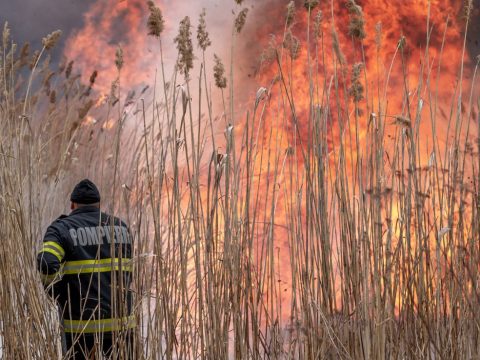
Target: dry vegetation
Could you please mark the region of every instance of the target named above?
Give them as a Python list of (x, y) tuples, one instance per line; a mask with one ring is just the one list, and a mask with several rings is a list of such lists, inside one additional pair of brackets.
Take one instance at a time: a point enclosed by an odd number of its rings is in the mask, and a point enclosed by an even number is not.
[[(166, 75), (162, 59), (158, 90), (146, 104), (142, 97), (149, 93), (125, 95), (127, 86), (121, 83), (123, 61), (121, 49), (117, 53), (118, 77), (105, 103), (98, 109), (93, 89), (96, 73), (88, 86), (82, 85), (70, 62), (53, 71), (48, 56), (59, 34), (45, 38), (40, 52), (31, 55), (27, 46), (18, 51), (5, 26), (0, 54), (0, 351), (4, 359), (51, 359), (59, 357), (59, 326), (52, 301), (46, 297), (35, 267), (35, 255), (46, 224), (54, 218), (77, 175), (97, 178), (108, 199), (104, 206), (127, 219), (135, 236), (136, 353), (138, 359), (300, 358), (390, 359), (476, 358), (480, 352), (479, 308), (480, 220), (480, 159), (477, 145), (480, 120), (470, 121), (479, 100), (473, 97), (477, 62), (472, 79), (462, 79), (473, 87), (453, 89), (447, 129), (437, 119), (436, 78), (442, 70), (421, 69), (429, 81), (417, 81), (416, 89), (402, 84), (403, 112), (389, 117), (386, 113), (387, 99), (382, 97), (366, 112), (361, 100), (370, 93), (387, 94), (388, 81), (368, 82), (362, 61), (348, 66), (334, 34), (320, 34), (317, 1), (306, 1), (296, 12), (308, 11), (311, 21), (308, 32), (313, 49), (308, 69), (309, 104), (305, 118), (298, 118), (295, 96), (290, 81), (299, 43), (289, 30), (296, 10), (289, 5), (284, 34), (286, 51), (276, 47), (269, 50), (278, 75), (268, 88), (261, 88), (245, 118), (236, 118), (233, 76), (215, 55), (214, 75), (205, 60), (210, 42), (203, 14), (197, 31), (199, 68), (193, 68), (193, 42), (190, 18), (183, 19), (175, 43), (180, 51), (176, 71)], [(352, 41), (361, 48), (364, 35), (362, 12), (350, 1)], [(161, 11), (151, 2), (147, 32), (160, 42), (164, 25)], [(243, 9), (232, 26), (232, 60), (235, 56), (235, 42), (249, 16)], [(442, 140), (424, 147), (420, 123), (427, 113), (433, 138)], [(280, 138), (274, 127), (294, 123), (291, 139)], [(325, 54), (337, 66), (331, 75), (319, 70)], [(394, 61), (403, 62), (404, 38), (398, 41)], [(324, 48), (321, 39), (333, 36), (333, 48)], [(386, 127), (394, 128), (392, 140), (386, 141)], [(288, 252), (279, 257), (279, 244), (287, 244)], [(214, 98), (220, 98), (220, 114), (215, 114)], [(276, 88), (277, 100), (265, 101)], [(300, 135), (299, 122), (309, 130)], [(274, 126), (265, 126), (274, 113)], [(349, 103), (350, 110), (337, 111)], [(225, 136), (215, 135), (221, 127)], [(426, 101), (415, 94), (425, 94)]]

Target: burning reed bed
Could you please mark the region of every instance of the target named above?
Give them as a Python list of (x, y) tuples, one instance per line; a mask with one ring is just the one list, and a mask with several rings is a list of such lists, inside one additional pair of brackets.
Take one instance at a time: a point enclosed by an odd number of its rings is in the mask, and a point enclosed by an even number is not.
[[(291, 2), (286, 9), (285, 31), (280, 42), (272, 42), (262, 58), (266, 74), (250, 108), (238, 116), (234, 78), (235, 46), (249, 16), (238, 0), (238, 15), (232, 26), (232, 53), (229, 67), (209, 51), (210, 41), (203, 12), (196, 33), (200, 52), (195, 58), (191, 19), (183, 18), (175, 41), (179, 60), (172, 75), (165, 72), (162, 45), (164, 22), (161, 10), (149, 1), (148, 33), (158, 41), (161, 73), (154, 92), (128, 93), (122, 81), (123, 56), (120, 47), (114, 60), (119, 74), (109, 94), (100, 102), (94, 90), (96, 72), (84, 86), (71, 61), (52, 71), (48, 53), (58, 39), (58, 31), (44, 39), (42, 50), (31, 55), (27, 45), (18, 52), (5, 25), (0, 60), (0, 259), (0, 354), (6, 359), (61, 358), (60, 327), (53, 300), (44, 293), (34, 259), (46, 224), (65, 207), (64, 198), (77, 176), (97, 178), (107, 200), (102, 206), (124, 218), (130, 224), (134, 239), (135, 340), (136, 359), (292, 358), (305, 359), (342, 358), (348, 359), (475, 358), (480, 350), (479, 314), (480, 210), (480, 123), (477, 72), (478, 63), (465, 62), (465, 36), (462, 40), (457, 87), (441, 90), (443, 45), (448, 42), (446, 21), (435, 59), (430, 54), (430, 17), (424, 18), (427, 31), (421, 62), (412, 64), (407, 38), (400, 36), (394, 45), (382, 43), (382, 27), (377, 23), (374, 49), (364, 47), (367, 25), (360, 5), (348, 0), (348, 34), (340, 34), (332, 13), (314, 1), (305, 1), (301, 9)], [(295, 34), (295, 23), (305, 23), (305, 34)], [(378, 61), (387, 48), (391, 56), (388, 63)], [(215, 67), (210, 72), (207, 57), (214, 57)], [(299, 66), (305, 77), (298, 80)]]

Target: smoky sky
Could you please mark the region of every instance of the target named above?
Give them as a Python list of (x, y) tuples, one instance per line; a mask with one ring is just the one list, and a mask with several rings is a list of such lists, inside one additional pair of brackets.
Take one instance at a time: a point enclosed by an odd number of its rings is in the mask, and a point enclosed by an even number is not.
[(95, 0), (2, 0), (0, 3), (0, 21), (3, 29), (3, 24), (8, 20), (14, 42), (21, 45), (26, 42), (30, 43), (33, 49), (39, 49), (41, 46), (41, 40), (47, 34), (55, 30), (59, 29), (63, 31), (62, 40), (53, 54), (54, 60), (59, 59), (62, 52), (64, 41), (73, 30), (81, 27), (83, 23), (83, 14)]

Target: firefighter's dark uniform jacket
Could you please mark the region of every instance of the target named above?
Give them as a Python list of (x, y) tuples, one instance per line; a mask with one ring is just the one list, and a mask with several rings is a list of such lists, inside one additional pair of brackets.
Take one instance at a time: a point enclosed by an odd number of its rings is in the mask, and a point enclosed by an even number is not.
[(62, 216), (52, 223), (47, 229), (42, 247), (37, 258), (43, 281), (60, 306), (63, 316), (64, 330), (68, 333), (105, 333), (134, 327), (135, 322), (131, 313), (131, 295), (129, 290), (132, 267), (132, 239), (127, 226), (120, 219), (112, 217), (102, 212), (96, 206), (85, 206), (73, 210), (69, 216)]

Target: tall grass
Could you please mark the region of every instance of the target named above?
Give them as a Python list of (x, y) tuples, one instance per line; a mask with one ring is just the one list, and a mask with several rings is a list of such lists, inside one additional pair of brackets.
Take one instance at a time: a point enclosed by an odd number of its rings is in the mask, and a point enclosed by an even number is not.
[[(206, 58), (208, 43), (204, 36), (197, 68), (190, 67), (189, 20), (183, 19), (178, 40), (180, 65), (171, 74), (165, 74), (160, 34), (163, 26), (160, 12), (149, 4), (161, 28), (151, 32), (159, 41), (161, 73), (152, 93), (126, 94), (128, 84), (122, 84), (121, 52), (117, 52), (118, 77), (105, 104), (99, 107), (90, 88), (72, 74), (71, 63), (52, 71), (48, 60), (48, 45), (35, 58), (31, 67), (24, 50), (18, 54), (6, 31), (0, 55), (0, 319), (1, 354), (5, 359), (60, 358), (60, 332), (54, 302), (45, 295), (35, 266), (35, 253), (46, 225), (65, 207), (65, 198), (76, 177), (90, 176), (101, 185), (106, 201), (102, 206), (121, 216), (131, 225), (134, 241), (136, 331), (136, 357), (145, 359), (298, 358), (475, 358), (479, 352), (480, 179), (477, 61), (467, 79), (463, 61), (459, 70), (459, 86), (452, 91), (447, 119), (441, 119), (439, 107), (445, 109), (445, 99), (438, 99), (438, 79), (442, 76), (441, 59), (430, 60), (428, 45), (422, 59), (419, 79), (409, 82), (408, 57), (405, 53), (405, 40), (401, 37), (382, 79), (371, 79), (367, 74), (361, 28), (363, 17), (351, 0), (351, 45), (357, 50), (353, 64), (347, 64), (334, 26), (331, 36), (315, 12), (316, 2), (306, 2), (308, 61), (299, 65), (297, 42), (291, 33), (291, 12), (285, 26), (286, 50), (273, 44), (269, 50), (273, 78), (259, 90), (249, 109), (237, 115), (233, 60), (246, 12), (232, 25), (232, 60), (228, 77), (217, 57), (216, 87)], [(390, 72), (399, 65), (402, 82), (394, 85), (402, 105), (399, 113), (389, 113)], [(298, 98), (294, 84), (294, 66), (305, 67), (308, 100)], [(435, 140), (432, 144), (425, 144), (426, 133)]]

